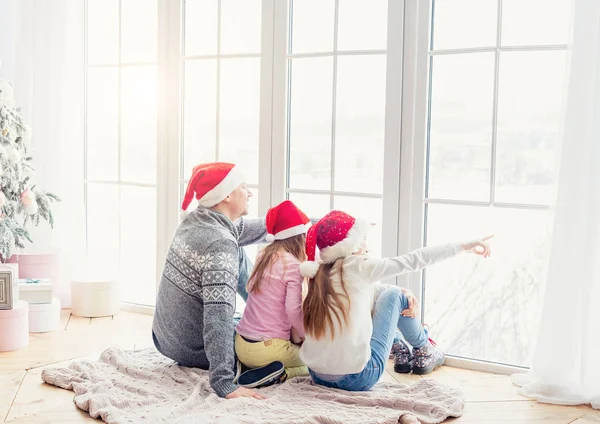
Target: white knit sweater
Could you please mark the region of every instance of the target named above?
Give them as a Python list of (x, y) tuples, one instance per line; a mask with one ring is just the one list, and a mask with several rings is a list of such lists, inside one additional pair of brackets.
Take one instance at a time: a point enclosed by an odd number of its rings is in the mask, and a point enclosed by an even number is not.
[(332, 340), (329, 328), (325, 337), (317, 340), (307, 334), (300, 351), (300, 358), (314, 372), (332, 375), (343, 375), (361, 372), (371, 356), (370, 340), (372, 335), (372, 324), (371, 313), (375, 282), (409, 272), (417, 271), (438, 262), (456, 255), (462, 250), (460, 244), (449, 244), (440, 246), (422, 248), (401, 256), (392, 258), (372, 258), (361, 255), (349, 256), (336, 263), (331, 272), (332, 284), (337, 293), (343, 293), (340, 277), (340, 266), (342, 266), (343, 280), (350, 299), (348, 326), (341, 327), (334, 318), (334, 337)]

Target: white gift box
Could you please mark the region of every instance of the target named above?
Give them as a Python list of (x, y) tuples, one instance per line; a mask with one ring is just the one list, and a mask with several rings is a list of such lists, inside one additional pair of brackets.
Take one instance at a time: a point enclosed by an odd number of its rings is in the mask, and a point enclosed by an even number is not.
[(56, 330), (60, 324), (60, 320), (61, 304), (59, 298), (52, 298), (52, 303), (42, 304), (29, 304), (29, 333), (37, 333), (50, 332)]
[(52, 285), (49, 279), (18, 279), (19, 299), (26, 301), (31, 304), (47, 304), (52, 303)]
[(113, 280), (103, 280), (86, 280), (72, 281), (71, 286), (71, 311), (73, 315), (83, 317), (98, 317), (109, 316), (117, 314), (120, 309), (120, 298), (118, 289), (119, 287), (117, 281)]

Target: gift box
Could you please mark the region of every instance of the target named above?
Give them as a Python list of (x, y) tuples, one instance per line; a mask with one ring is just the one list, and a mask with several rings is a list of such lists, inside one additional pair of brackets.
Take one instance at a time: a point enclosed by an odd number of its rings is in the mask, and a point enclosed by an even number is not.
[(47, 304), (52, 303), (52, 285), (49, 279), (31, 279), (19, 279), (18, 281), (19, 299), (26, 301), (31, 304)]
[(29, 336), (28, 313), (29, 304), (24, 301), (17, 301), (10, 310), (0, 310), (0, 352), (16, 350), (26, 347), (29, 343)]
[(115, 315), (120, 311), (120, 299), (117, 280), (80, 280), (71, 282), (71, 296), (72, 302), (71, 307), (73, 315), (83, 317), (99, 317)]
[(7, 263), (11, 263), (18, 264), (19, 268), (19, 278), (26, 279), (30, 279), (47, 278), (55, 284), (58, 284), (60, 275), (59, 274), (59, 256), (57, 252), (53, 252), (49, 253), (20, 253), (12, 255), (7, 261)]
[(52, 303), (42, 304), (29, 304), (29, 333), (41, 333), (54, 331), (59, 327), (60, 323), (61, 304), (59, 298), (53, 298)]
[(18, 275), (18, 264), (0, 264), (0, 310), (9, 310), (14, 308), (19, 298), (17, 285)]

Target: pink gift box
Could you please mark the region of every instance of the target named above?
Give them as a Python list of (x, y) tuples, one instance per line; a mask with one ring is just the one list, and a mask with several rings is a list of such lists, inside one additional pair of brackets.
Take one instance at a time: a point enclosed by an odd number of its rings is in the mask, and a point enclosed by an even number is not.
[(49, 279), (55, 291), (58, 283), (59, 273), (59, 257), (57, 253), (44, 253), (40, 254), (30, 253), (21, 253), (12, 255), (8, 260), (7, 263), (17, 263), (19, 266), (19, 279)]
[(5, 351), (10, 351), (20, 349), (26, 347), (29, 343), (29, 336), (28, 303), (24, 301), (18, 301), (15, 307), (9, 310), (0, 310), (0, 352)]

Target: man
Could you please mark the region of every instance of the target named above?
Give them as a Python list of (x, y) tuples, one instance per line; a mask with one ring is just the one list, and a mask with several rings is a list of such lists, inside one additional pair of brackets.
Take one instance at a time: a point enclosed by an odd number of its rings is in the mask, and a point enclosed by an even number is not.
[[(182, 204), (182, 214), (186, 214), (176, 231), (167, 256), (157, 298), (153, 327), (153, 338), (156, 348), (164, 355), (184, 366), (208, 369), (210, 385), (220, 397), (230, 398), (245, 397), (264, 398), (254, 391), (234, 384), (234, 330), (233, 317), (235, 310), (236, 290), (246, 297), (245, 287), (249, 274), (249, 263), (241, 247), (264, 242), (266, 231), (264, 219), (243, 219), (248, 212), (248, 201), (252, 194), (245, 186), (244, 178), (235, 165), (221, 162), (197, 165), (194, 169)], [(195, 195), (200, 206), (187, 215), (186, 210)]]

